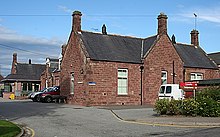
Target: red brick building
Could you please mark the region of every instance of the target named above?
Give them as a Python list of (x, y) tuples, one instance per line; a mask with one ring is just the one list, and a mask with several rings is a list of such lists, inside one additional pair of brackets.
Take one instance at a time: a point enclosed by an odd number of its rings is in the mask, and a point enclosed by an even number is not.
[(43, 71), (45, 70), (46, 66), (47, 65), (39, 64), (33, 64), (29, 58), (29, 63), (21, 63), (17, 62), (17, 53), (14, 53), (13, 56), (11, 72), (11, 74), (10, 74), (3, 79), (2, 81), (4, 84), (4, 90), (8, 92), (18, 92), (23, 94), (27, 94), (30, 92), (39, 91), (41, 82), (40, 77)]
[(126, 36), (107, 34), (105, 24), (102, 28), (102, 33), (96, 33), (84, 31), (81, 30), (81, 12), (75, 11), (73, 14), (73, 19), (72, 30), (67, 45), (62, 47), (62, 53), (63, 57), (61, 67), (60, 78), (61, 94), (68, 96), (68, 102), (83, 105), (129, 105), (152, 104), (156, 101), (159, 87), (161, 84), (170, 83), (177, 83), (188, 80), (208, 79), (217, 78), (218, 76), (218, 68), (216, 64), (208, 58), (206, 54), (199, 45), (198, 34), (198, 30), (193, 30), (191, 33), (191, 44), (187, 44), (176, 43), (174, 36), (170, 39), (167, 33), (167, 16), (161, 13), (158, 17), (158, 33), (155, 35), (144, 39)]
[(59, 59), (47, 58), (46, 59), (46, 68), (41, 75), (41, 89), (46, 88), (44, 87), (48, 87), (59, 86), (60, 84), (60, 74), (59, 63)]

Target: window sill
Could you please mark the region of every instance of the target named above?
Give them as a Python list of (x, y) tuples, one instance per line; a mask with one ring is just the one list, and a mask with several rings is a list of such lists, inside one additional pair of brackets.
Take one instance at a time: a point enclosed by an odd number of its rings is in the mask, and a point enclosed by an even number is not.
[(129, 97), (129, 95), (117, 95), (117, 97)]

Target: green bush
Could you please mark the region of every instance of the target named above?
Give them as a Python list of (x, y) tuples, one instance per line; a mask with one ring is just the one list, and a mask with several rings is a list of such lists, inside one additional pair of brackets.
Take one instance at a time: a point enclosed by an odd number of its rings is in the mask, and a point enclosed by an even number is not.
[(220, 88), (219, 86), (217, 87), (210, 87), (203, 90), (197, 93), (196, 100), (199, 104), (198, 109), (198, 115), (200, 115), (206, 117), (216, 117), (220, 116)]
[(158, 114), (162, 115), (167, 114), (169, 104), (169, 100), (167, 99), (160, 99), (158, 100), (157, 100), (154, 107), (154, 112), (155, 110)]
[(198, 115), (205, 117), (216, 117), (220, 116), (220, 103), (216, 101), (211, 98), (204, 98), (201, 100), (199, 100), (198, 111)]
[(205, 117), (219, 117), (220, 115), (220, 87), (210, 87), (212, 88), (208, 88), (196, 93), (196, 100), (194, 99), (176, 100), (170, 99), (172, 100), (166, 99), (161, 99), (156, 101), (154, 111), (161, 115), (179, 115), (194, 116), (199, 115)]
[(212, 87), (211, 87), (204, 89), (196, 94), (196, 99), (199, 101), (205, 98), (210, 98), (214, 100), (215, 101), (220, 101), (220, 87), (218, 86), (214, 86)]
[(182, 114), (188, 116), (196, 116), (198, 112), (198, 107), (199, 103), (193, 99), (185, 99), (185, 101), (184, 99), (181, 107), (181, 111), (180, 109), (181, 113)]
[(177, 100), (171, 99), (168, 106), (167, 114), (172, 115), (177, 115), (181, 114), (181, 109), (180, 109), (182, 105), (182, 100)]

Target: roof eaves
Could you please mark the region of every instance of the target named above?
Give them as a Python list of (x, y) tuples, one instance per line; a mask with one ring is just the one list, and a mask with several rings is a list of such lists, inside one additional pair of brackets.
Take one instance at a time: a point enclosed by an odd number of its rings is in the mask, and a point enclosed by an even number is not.
[[(145, 54), (143, 58), (146, 58), (155, 45), (159, 39), (160, 38), (159, 35), (153, 35), (158, 37), (156, 39), (155, 41), (154, 41), (150, 48)], [(154, 36), (152, 36), (152, 37), (153, 37)], [(146, 37), (146, 39), (147, 39), (147, 38)]]

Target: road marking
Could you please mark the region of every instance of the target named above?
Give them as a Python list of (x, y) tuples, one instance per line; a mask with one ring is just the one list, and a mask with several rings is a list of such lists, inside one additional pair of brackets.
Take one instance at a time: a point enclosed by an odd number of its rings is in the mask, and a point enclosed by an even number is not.
[(31, 137), (34, 137), (35, 136), (35, 132), (32, 128), (28, 127), (27, 127), (32, 133)]
[(114, 117), (117, 119), (122, 122), (134, 124), (139, 124), (144, 125), (155, 126), (170, 127), (185, 128), (209, 128), (220, 127), (220, 125), (209, 125), (211, 126), (205, 125), (183, 125), (173, 124), (169, 124), (157, 123), (149, 122), (133, 121), (125, 120), (123, 119), (112, 110), (110, 110)]

